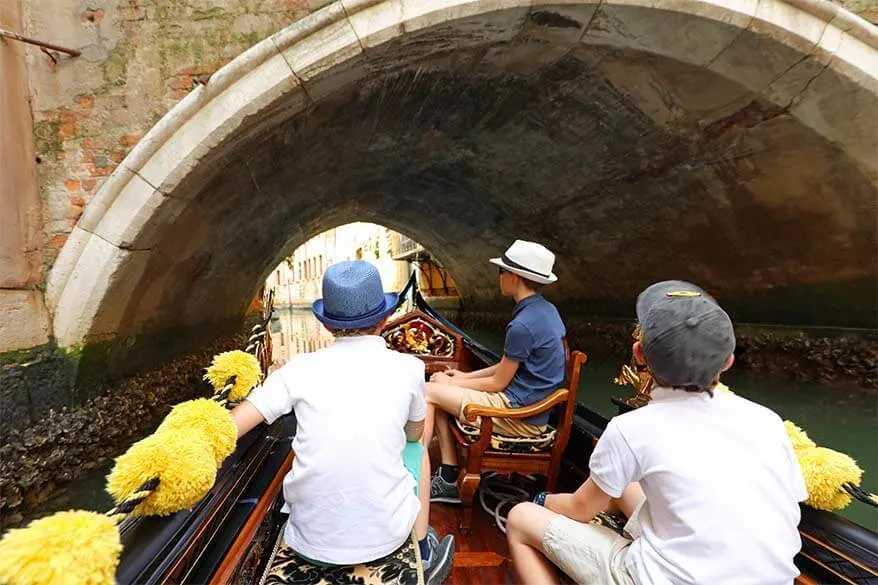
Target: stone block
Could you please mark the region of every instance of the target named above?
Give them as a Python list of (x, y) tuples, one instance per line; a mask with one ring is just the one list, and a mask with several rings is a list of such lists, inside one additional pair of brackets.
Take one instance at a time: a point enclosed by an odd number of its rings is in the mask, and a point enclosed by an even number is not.
[(0, 290), (0, 352), (29, 348), (48, 343), (49, 327), (49, 316), (44, 303), (42, 293), (36, 290)]
[(511, 42), (493, 46), (486, 53), (483, 63), (492, 67), (495, 71), (512, 72), (521, 75), (529, 75), (540, 69), (557, 61), (570, 53), (579, 43), (597, 8), (598, 3), (572, 4), (557, 5), (550, 0), (536, 2), (527, 16), (520, 32)]
[(756, 11), (758, 0), (719, 0), (715, 2), (688, 2), (684, 0), (616, 0), (601, 3), (583, 39), (584, 44), (602, 44), (639, 50), (666, 56), (694, 65), (706, 66), (729, 46), (748, 24)]
[(528, 14), (529, 1), (498, 2), (493, 0), (488, 2), (477, 2), (456, 0), (441, 2), (421, 2), (414, 0), (403, 2), (403, 26), (405, 33), (371, 49), (366, 53), (367, 65), (370, 71), (376, 74), (400, 71), (404, 69), (421, 71), (454, 68), (471, 72), (478, 71), (482, 63), (495, 69), (498, 55), (489, 55), (482, 60), (466, 49), (478, 47), (490, 50), (497, 43), (513, 42), (521, 33)]
[(406, 33), (437, 26), (452, 38), (461, 42), (461, 47), (493, 41), (497, 42), (509, 40), (517, 35), (532, 4), (531, 0), (403, 0), (403, 15)]
[(824, 20), (781, 1), (760, 2), (756, 13), (747, 30), (737, 37), (727, 49), (708, 65), (709, 69), (737, 81), (752, 91), (762, 92), (769, 84), (810, 53), (818, 44), (827, 25)]
[(57, 309), (58, 302), (68, 278), (73, 272), (86, 245), (92, 234), (77, 226), (70, 233), (48, 276), (45, 301), (48, 307), (53, 314)]
[(392, 0), (376, 3), (372, 0), (341, 0), (349, 20), (350, 24), (359, 40), (363, 50), (367, 52), (371, 49), (403, 34), (404, 33), (402, 0)]
[(124, 250), (97, 236), (90, 236), (84, 246), (80, 258), (58, 297), (54, 325), (55, 338), (61, 347), (75, 347), (92, 338), (108, 337), (116, 333), (121, 319), (133, 291), (138, 285), (148, 260), (148, 252)]
[(842, 40), (842, 31), (833, 26), (827, 26), (818, 43), (812, 50), (810, 55), (794, 65), (771, 82), (765, 89), (766, 97), (774, 103), (783, 107), (789, 106), (795, 97), (801, 93), (811, 81), (825, 69), (833, 58)]
[(111, 207), (101, 216), (98, 224), (93, 230), (95, 234), (121, 248), (143, 250), (150, 249), (160, 237), (162, 230), (170, 226), (185, 207), (187, 201), (166, 196), (147, 183), (137, 175), (133, 175), (116, 197)]
[(360, 42), (340, 3), (334, 3), (277, 33), (271, 38), (281, 52), (296, 76), (302, 83), (310, 98), (315, 102), (348, 88), (367, 75), (367, 70), (363, 63)]
[(846, 154), (854, 158), (866, 172), (872, 183), (878, 185), (878, 134), (875, 130), (878, 107), (878, 50), (870, 47), (861, 40), (847, 33), (843, 33), (839, 46), (829, 66), (811, 79), (803, 90), (793, 98), (790, 110), (796, 117), (832, 142), (845, 145)]
[[(239, 75), (232, 80), (221, 75), (211, 79), (207, 86), (200, 86), (187, 97), (186, 107), (175, 108), (166, 118), (165, 122), (173, 133), (138, 170), (138, 174), (147, 182), (164, 193), (169, 193), (198, 163), (210, 150), (218, 145), (238, 128), (246, 118), (260, 111), (286, 94), (292, 93), (298, 85), (283, 57), (275, 52), (259, 66), (251, 68), (244, 66), (238, 70)], [(294, 98), (290, 111), (291, 115), (297, 102)], [(219, 86), (216, 91), (212, 84)]]

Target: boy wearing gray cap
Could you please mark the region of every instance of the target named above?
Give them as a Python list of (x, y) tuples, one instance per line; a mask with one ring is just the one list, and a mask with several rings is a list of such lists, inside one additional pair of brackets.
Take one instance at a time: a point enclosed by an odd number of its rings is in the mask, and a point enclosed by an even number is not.
[[(712, 297), (696, 286), (682, 281), (665, 281), (650, 286), (637, 298), (637, 314), (642, 333), (632, 350), (637, 361), (646, 365), (656, 382), (649, 404), (611, 420), (590, 457), (590, 477), (574, 494), (538, 494), (533, 503), (517, 505), (510, 513), (507, 525), (510, 553), (522, 583), (542, 584), (557, 582), (553, 562), (578, 583), (626, 585), (725, 585), (790, 585), (798, 572), (792, 560), (802, 546), (797, 529), (800, 515), (798, 503), (807, 497), (804, 481), (782, 421), (774, 412), (738, 396), (715, 391), (721, 373), (733, 365), (735, 341), (731, 320)], [(600, 511), (620, 511), (629, 517), (622, 534), (590, 522)]]

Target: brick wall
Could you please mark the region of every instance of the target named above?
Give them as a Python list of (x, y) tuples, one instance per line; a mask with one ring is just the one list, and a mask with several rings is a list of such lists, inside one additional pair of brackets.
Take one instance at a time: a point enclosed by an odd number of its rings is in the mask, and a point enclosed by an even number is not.
[(250, 46), (323, 5), (330, 0), (81, 0), (25, 0), (25, 29), (32, 36), (83, 51), (79, 58), (59, 56), (57, 63), (34, 47), (28, 49), (36, 149), (35, 158), (39, 187), (44, 202), (46, 263), (50, 267), (83, 211), (100, 186), (149, 128), (196, 85)]

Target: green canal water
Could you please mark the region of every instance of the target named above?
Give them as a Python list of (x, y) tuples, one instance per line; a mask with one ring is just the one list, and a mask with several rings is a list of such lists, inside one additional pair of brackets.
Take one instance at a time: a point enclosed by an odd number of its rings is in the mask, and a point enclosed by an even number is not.
[[(855, 459), (865, 471), (862, 486), (872, 492), (878, 491), (878, 393), (860, 388), (834, 385), (779, 382), (732, 369), (723, 379), (736, 393), (770, 408), (781, 416), (800, 424), (818, 444), (847, 453)], [(272, 326), (275, 365), (280, 365), (294, 355), (314, 351), (331, 343), (332, 338), (310, 313), (286, 309), (277, 311)], [(621, 364), (627, 362), (628, 356), (610, 356), (590, 359), (582, 374), (579, 398), (582, 403), (608, 417), (617, 412), (610, 398), (629, 396), (629, 389), (616, 386), (612, 382)], [(105, 477), (112, 464), (108, 463), (79, 478), (64, 489), (38, 510), (35, 516), (41, 516), (58, 510), (71, 508), (105, 510), (112, 506), (104, 490)], [(853, 502), (841, 515), (878, 532), (878, 511), (858, 502)], [(502, 336), (488, 331), (472, 331), (473, 336), (495, 350), (502, 349)]]

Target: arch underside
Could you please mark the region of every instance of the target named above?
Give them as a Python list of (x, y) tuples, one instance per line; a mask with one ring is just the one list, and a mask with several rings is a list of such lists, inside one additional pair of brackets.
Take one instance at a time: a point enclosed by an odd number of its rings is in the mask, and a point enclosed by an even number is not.
[[(301, 243), (326, 229), (351, 221), (374, 221), (410, 235), (434, 253), (453, 274), (468, 307), (490, 305), (496, 298), (496, 273), (486, 261), (516, 238), (541, 240), (557, 253), (559, 282), (548, 292), (568, 309), (615, 317), (630, 314), (634, 295), (652, 281), (669, 278), (691, 279), (726, 299), (744, 320), (874, 326), (876, 261), (876, 189), (875, 130), (866, 124), (878, 109), (873, 78), (829, 64), (833, 56), (820, 53), (829, 29), (825, 22), (815, 41), (784, 44), (738, 23), (630, 5), (571, 5), (500, 9), (431, 24), (425, 16), (406, 20), (415, 31), (379, 27), (373, 38), (360, 34), (352, 50), (334, 27), (359, 28), (354, 14), (296, 42), (337, 45), (326, 61), (300, 66), (284, 47), (289, 30), (270, 39), (269, 56), (247, 73), (246, 83), (288, 66), (288, 79), (273, 79), (257, 100), (233, 85), (189, 108), (202, 113), (226, 99), (235, 123), (200, 138), (200, 147), (174, 145), (185, 138), (185, 123), (167, 139), (132, 153), (112, 180), (122, 187), (87, 212), (59, 262), (50, 295), (56, 311), (56, 336), (67, 344), (173, 327), (188, 327), (241, 315), (268, 272)], [(642, 23), (625, 47), (614, 38), (620, 26)], [(662, 51), (644, 49), (651, 34), (668, 43)]]

